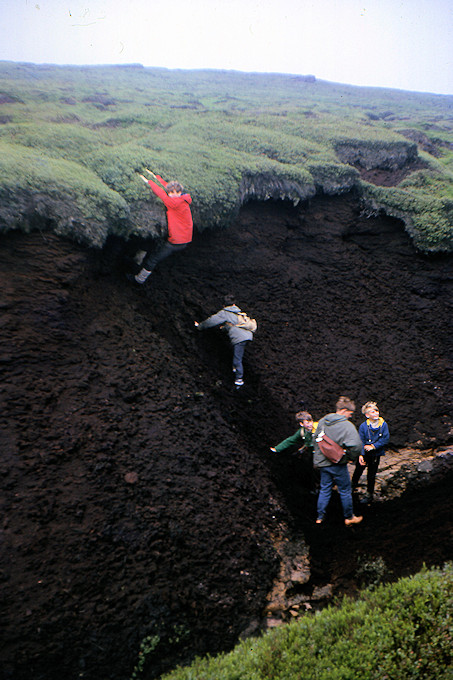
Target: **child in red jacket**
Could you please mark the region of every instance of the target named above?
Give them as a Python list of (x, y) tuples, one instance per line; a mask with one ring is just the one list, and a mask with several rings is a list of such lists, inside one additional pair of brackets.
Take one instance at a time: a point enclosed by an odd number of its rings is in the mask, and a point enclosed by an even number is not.
[(190, 207), (192, 200), (190, 195), (184, 192), (182, 185), (176, 181), (167, 182), (157, 175), (148, 171), (163, 187), (141, 175), (140, 176), (149, 186), (153, 193), (161, 199), (166, 207), (167, 211), (168, 239), (152, 256), (146, 255), (143, 261), (142, 268), (135, 277), (135, 281), (140, 284), (144, 283), (159, 262), (176, 252), (185, 248), (192, 241), (193, 231), (193, 222)]

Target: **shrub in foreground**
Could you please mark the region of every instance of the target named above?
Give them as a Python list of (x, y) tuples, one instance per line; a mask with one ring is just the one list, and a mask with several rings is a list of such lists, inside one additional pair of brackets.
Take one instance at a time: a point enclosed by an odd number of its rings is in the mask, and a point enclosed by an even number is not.
[(231, 653), (212, 658), (198, 659), (189, 667), (177, 669), (169, 674), (162, 676), (162, 680), (400, 680), (445, 680), (452, 678), (452, 636), (453, 564), (448, 564), (442, 569), (424, 570), (411, 578), (404, 578), (393, 584), (363, 591), (358, 601), (345, 600), (339, 608), (331, 607), (315, 615), (307, 615), (299, 620), (267, 633), (263, 637), (242, 642)]

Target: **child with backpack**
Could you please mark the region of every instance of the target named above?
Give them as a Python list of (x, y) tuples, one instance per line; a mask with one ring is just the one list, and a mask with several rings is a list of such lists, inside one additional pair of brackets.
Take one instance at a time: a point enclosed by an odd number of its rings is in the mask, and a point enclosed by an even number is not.
[(198, 331), (216, 327), (224, 328), (227, 332), (233, 349), (233, 357), (232, 368), (235, 380), (234, 381), (236, 389), (241, 388), (244, 384), (243, 356), (247, 343), (253, 340), (253, 335), (257, 326), (256, 321), (247, 317), (235, 303), (235, 297), (227, 294), (224, 298), (224, 308), (200, 323), (195, 320), (194, 324)]

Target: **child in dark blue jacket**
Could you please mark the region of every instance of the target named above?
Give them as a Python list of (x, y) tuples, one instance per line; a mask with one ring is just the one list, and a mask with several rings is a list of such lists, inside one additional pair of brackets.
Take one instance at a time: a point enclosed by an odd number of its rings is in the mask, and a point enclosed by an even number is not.
[(365, 501), (369, 503), (373, 500), (376, 475), (378, 469), (381, 456), (385, 455), (385, 448), (390, 438), (388, 425), (380, 415), (378, 405), (371, 401), (366, 403), (362, 408), (362, 412), (367, 419), (359, 426), (358, 432), (363, 444), (363, 450), (356, 463), (356, 467), (351, 480), (353, 491), (357, 486), (358, 482), (365, 468), (367, 468), (367, 494)]

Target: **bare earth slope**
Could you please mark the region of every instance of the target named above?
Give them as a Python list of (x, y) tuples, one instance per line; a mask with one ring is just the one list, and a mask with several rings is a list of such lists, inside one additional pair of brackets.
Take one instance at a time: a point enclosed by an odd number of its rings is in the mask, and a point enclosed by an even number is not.
[[(418, 255), (398, 221), (361, 217), (354, 197), (320, 198), (300, 207), (280, 203), (248, 204), (231, 230), (199, 234), (190, 248), (159, 266), (148, 285), (137, 290), (124, 280), (126, 248), (120, 242), (110, 243), (103, 254), (89, 252), (47, 233), (8, 234), (1, 241), (0, 365), (2, 390), (0, 443), (1, 509), (2, 679), (111, 678), (129, 678), (143, 637), (158, 635), (149, 677), (195, 655), (229, 648), (261, 613), (279, 567), (273, 539), (283, 529), (307, 537), (312, 565), (311, 587), (332, 582), (339, 593), (354, 588), (358, 554), (382, 554), (395, 576), (451, 558), (451, 474), (432, 485), (370, 509), (362, 526), (344, 533), (335, 499), (324, 531), (314, 532), (315, 497), (308, 493), (305, 472), (299, 458), (271, 456), (268, 447), (294, 431), (293, 413), (303, 405), (317, 418), (331, 410), (338, 394), (350, 394), (359, 404), (376, 397), (390, 426), (392, 450), (408, 445), (423, 450), (452, 442), (453, 380), (451, 371), (453, 284), (452, 258)], [(259, 329), (245, 357), (246, 387), (238, 393), (231, 389), (230, 348), (219, 331), (196, 333), (192, 324), (221, 307), (223, 294), (233, 289), (240, 305), (258, 319)]]

